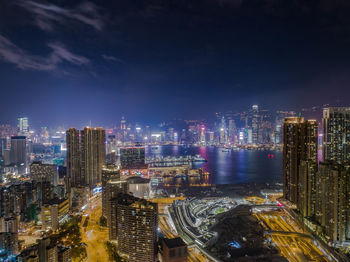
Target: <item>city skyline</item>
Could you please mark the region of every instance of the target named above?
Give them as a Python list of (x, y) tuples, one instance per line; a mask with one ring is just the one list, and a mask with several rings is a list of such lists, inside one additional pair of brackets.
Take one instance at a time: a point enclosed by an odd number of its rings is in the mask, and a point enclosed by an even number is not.
[(329, 2), (325, 1), (315, 1), (311, 3), (271, 1), (207, 0), (199, 4), (195, 1), (181, 1), (175, 4), (160, 1), (131, 3), (97, 1), (91, 2), (50, 1), (46, 3), (38, 1), (2, 1), (0, 13), (0, 59), (2, 99), (0, 110), (9, 113), (1, 115), (0, 122), (8, 122), (19, 116), (28, 116), (36, 126), (57, 124), (84, 125), (90, 121), (100, 125), (126, 114), (130, 120), (147, 119), (154, 121), (170, 118), (203, 118), (215, 111), (242, 110), (248, 105), (257, 104), (273, 109), (284, 107), (290, 110), (312, 104), (346, 105), (343, 98), (349, 95), (349, 88), (347, 39), (349, 20), (345, 17), (350, 8), (346, 1)]
[(235, 261), (350, 262), (350, 65), (350, 0), (201, 0), (137, 0), (133, 1), (79, 0), (0, 0), (0, 261), (63, 262), (162, 262)]
[[(272, 121), (276, 118), (278, 118), (279, 112), (293, 112), (297, 115), (301, 115), (307, 119), (316, 119), (320, 124), (322, 121), (322, 115), (323, 109), (331, 107), (344, 107), (335, 102), (334, 104), (328, 103), (321, 105), (316, 105), (300, 108), (289, 108), (283, 107), (275, 109), (268, 108), (263, 105), (253, 104), (246, 105), (240, 110), (232, 110), (214, 111), (205, 116), (201, 117), (199, 115), (192, 118), (186, 117), (182, 117), (164, 118), (157, 120), (150, 115), (148, 118), (136, 119), (132, 119), (128, 118), (128, 114), (121, 114), (120, 118), (116, 115), (105, 122), (100, 120), (92, 121), (91, 119), (84, 121), (77, 119), (69, 123), (65, 122), (59, 123), (51, 123), (48, 121), (44, 121), (36, 122), (37, 117), (32, 118), (28, 117), (28, 114), (21, 114), (4, 122), (0, 121), (0, 125), (7, 126), (11, 128), (16, 128), (16, 134), (21, 135), (28, 135), (29, 130), (31, 131), (40, 132), (41, 129), (58, 130), (62, 131), (71, 128), (75, 128), (82, 129), (86, 127), (102, 127), (108, 129), (113, 129), (120, 128), (121, 122), (124, 122), (124, 126), (130, 128), (134, 128), (150, 126), (156, 130), (166, 126), (177, 125), (173, 123), (191, 123), (193, 120), (210, 126), (217, 121), (219, 116), (221, 115), (225, 116), (225, 121), (228, 121), (227, 115), (231, 115), (236, 117), (246, 114), (253, 109), (253, 107), (258, 106), (258, 110), (269, 115)], [(22, 122), (24, 118), (26, 122), (26, 130), (23, 132)], [(227, 122), (227, 128), (229, 124)]]

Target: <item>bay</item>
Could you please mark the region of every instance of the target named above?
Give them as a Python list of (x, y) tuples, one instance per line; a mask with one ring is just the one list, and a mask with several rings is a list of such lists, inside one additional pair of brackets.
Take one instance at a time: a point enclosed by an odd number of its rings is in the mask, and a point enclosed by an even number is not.
[(199, 155), (208, 161), (207, 162), (201, 163), (196, 162), (193, 166), (193, 168), (203, 168), (203, 171), (210, 172), (210, 176), (209, 180), (211, 184), (231, 184), (254, 183), (282, 183), (282, 151), (277, 151), (243, 150), (224, 152), (223, 148), (215, 147), (201, 147), (169, 145), (165, 145), (163, 146), (150, 146), (146, 147), (146, 156), (172, 156)]

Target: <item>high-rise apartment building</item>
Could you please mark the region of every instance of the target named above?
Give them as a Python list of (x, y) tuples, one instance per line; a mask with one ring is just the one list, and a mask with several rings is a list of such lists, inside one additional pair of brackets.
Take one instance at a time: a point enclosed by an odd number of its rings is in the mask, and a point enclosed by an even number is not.
[(107, 194), (106, 187), (108, 182), (113, 181), (120, 181), (120, 170), (118, 166), (112, 165), (105, 165), (102, 169), (102, 212), (105, 217), (107, 217), (107, 202), (109, 198), (108, 199)]
[[(289, 117), (285, 119), (284, 126), (284, 137), (283, 160), (283, 190), (284, 198), (298, 205), (300, 194), (299, 195), (300, 185), (300, 167), (301, 161), (308, 161), (317, 164), (317, 148), (318, 126), (316, 120), (310, 120), (306, 121), (301, 117)], [(307, 180), (310, 178), (306, 178), (303, 180)]]
[(66, 156), (67, 166), (67, 174), (70, 179), (72, 187), (73, 186), (74, 187), (82, 184), (83, 182), (81, 178), (80, 161), (80, 144), (79, 131), (74, 128), (70, 128), (70, 129), (66, 131), (66, 138), (67, 152)]
[(105, 131), (101, 127), (95, 128), (88, 127), (81, 130), (80, 134), (81, 144), (81, 174), (82, 182), (86, 185), (93, 186), (101, 182), (102, 172), (102, 167), (105, 163), (106, 155), (106, 151), (105, 144), (106, 140)]
[(80, 131), (73, 128), (69, 129), (66, 133), (67, 147), (67, 172), (71, 180), (72, 187), (79, 186), (88, 186), (92, 187), (101, 182), (102, 172), (102, 167), (105, 163), (106, 157), (106, 147), (105, 143), (106, 139), (105, 132), (101, 127), (95, 128), (87, 127)]
[(28, 136), (29, 132), (29, 122), (27, 117), (20, 117), (22, 118), (18, 118), (18, 122), (17, 126), (18, 130), (18, 135), (21, 136)]
[(298, 209), (300, 213), (301, 213), (303, 217), (314, 218), (316, 205), (316, 200), (317, 194), (316, 196), (317, 170), (317, 162), (313, 161), (314, 160), (306, 161), (302, 160), (300, 163), (299, 173), (298, 196)]
[(350, 161), (350, 107), (330, 107), (324, 109), (323, 114), (323, 161), (329, 160), (330, 161), (334, 161), (341, 164), (345, 162)]
[(328, 162), (320, 163), (317, 175), (316, 215), (316, 222), (322, 227), (322, 233), (327, 240), (335, 244), (350, 240), (350, 188), (349, 184), (350, 178), (350, 166), (341, 165), (334, 162)]
[(104, 201), (103, 211), (104, 211), (103, 215), (107, 218), (107, 223), (109, 227), (109, 239), (112, 240), (117, 240), (117, 222), (118, 224), (117, 215), (117, 208), (116, 210), (118, 200), (115, 198), (121, 193), (125, 194), (129, 193), (129, 189), (127, 181), (123, 181), (109, 180), (106, 185), (106, 189), (102, 192)]
[(117, 247), (119, 252), (127, 257), (129, 262), (136, 262), (140, 261), (147, 262), (154, 262), (156, 257), (157, 247), (157, 234), (158, 220), (157, 218), (158, 208), (157, 204), (149, 202), (143, 199), (136, 198), (127, 194), (118, 194), (113, 200), (113, 205), (112, 206), (115, 210), (116, 216), (112, 218), (117, 221), (116, 236), (117, 234)]

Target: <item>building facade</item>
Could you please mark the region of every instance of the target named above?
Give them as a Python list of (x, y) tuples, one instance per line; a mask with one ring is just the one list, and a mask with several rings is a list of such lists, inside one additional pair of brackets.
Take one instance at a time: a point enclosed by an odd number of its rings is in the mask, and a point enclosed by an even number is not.
[(127, 194), (118, 194), (116, 198), (113, 199), (116, 216), (117, 226), (116, 230), (117, 240), (117, 248), (121, 255), (126, 257), (131, 262), (136, 262), (140, 261), (149, 262), (153, 262), (156, 260), (157, 246), (157, 239), (158, 217), (157, 219), (158, 208), (157, 204), (149, 202), (145, 200), (137, 198)]
[(334, 161), (341, 164), (345, 162), (350, 161), (350, 107), (332, 107), (328, 108), (325, 108), (323, 112), (323, 161)]
[[(316, 120), (309, 120), (305, 121), (303, 117), (289, 117), (285, 119), (284, 126), (284, 130), (283, 165), (283, 192), (284, 198), (288, 200), (294, 204), (298, 205), (300, 196), (299, 191), (301, 186), (299, 183), (304, 181), (300, 181), (300, 169), (301, 161), (309, 161), (309, 162), (317, 165), (317, 149), (318, 127)], [(303, 180), (308, 181), (308, 177)]]

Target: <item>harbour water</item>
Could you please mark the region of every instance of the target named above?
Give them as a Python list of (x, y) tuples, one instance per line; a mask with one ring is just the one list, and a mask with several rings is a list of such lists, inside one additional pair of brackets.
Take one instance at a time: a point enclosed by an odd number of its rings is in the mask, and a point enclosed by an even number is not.
[(193, 168), (203, 168), (203, 172), (210, 172), (210, 176), (209, 180), (211, 184), (230, 184), (253, 183), (282, 183), (282, 152), (278, 151), (241, 150), (237, 151), (231, 150), (227, 152), (217, 147), (187, 147), (183, 146), (165, 145), (167, 146), (146, 147), (146, 156), (171, 156), (198, 155), (202, 156), (208, 162), (196, 162), (193, 164)]

